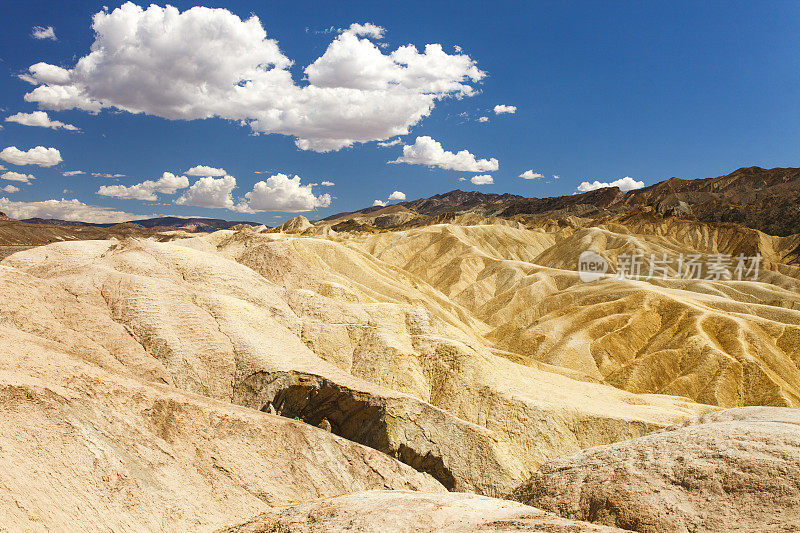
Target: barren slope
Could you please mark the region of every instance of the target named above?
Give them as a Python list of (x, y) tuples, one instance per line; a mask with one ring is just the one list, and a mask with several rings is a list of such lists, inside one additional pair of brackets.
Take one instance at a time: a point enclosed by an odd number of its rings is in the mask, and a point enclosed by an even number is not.
[(105, 370), (65, 352), (65, 346), (2, 324), (0, 330), (0, 406), (4, 415), (0, 419), (0, 524), (9, 531), (208, 531), (249, 518), (274, 506), (369, 489), (401, 489), (445, 491), (435, 480), (374, 450), (295, 421), (242, 408)]
[[(441, 225), (358, 238), (366, 252), (422, 278), (491, 328), (485, 335), (486, 340), (518, 362), (537, 361), (570, 368), (631, 392), (674, 394), (725, 407), (748, 405), (800, 406), (800, 271), (791, 252), (799, 242), (796, 236), (780, 238), (736, 226), (714, 227), (672, 219), (657, 221), (651, 217), (640, 217), (562, 232), (494, 225), (464, 226)], [(676, 270), (670, 269), (670, 279), (616, 280), (611, 277), (592, 283), (582, 283), (576, 271), (579, 254), (590, 249), (608, 258), (613, 273), (620, 254), (640, 254), (644, 259), (643, 273), (648, 273), (650, 256), (727, 253), (763, 256), (758, 281), (673, 279)]]
[[(638, 437), (723, 407), (749, 405), (800, 406), (800, 269), (796, 262), (797, 236), (775, 237), (734, 225), (706, 225), (657, 216), (646, 210), (601, 219), (499, 220), (470, 213), (385, 232), (374, 228), (379, 216), (409, 218), (405, 210), (396, 209), (369, 220), (369, 233), (296, 219), (275, 232), (248, 226), (170, 242), (134, 238), (56, 243), (15, 253), (0, 262), (0, 325), (2, 400), (9, 413), (0, 431), (2, 464), (20, 464), (0, 480), (7, 489), (0, 516), (21, 527), (81, 528), (69, 511), (77, 507), (93, 529), (211, 528), (245, 522), (262, 512), (261, 525), (272, 527), (330, 511), (346, 522), (354, 509), (376, 502), (405, 509), (414, 498), (376, 493), (319, 504), (308, 501), (375, 489), (452, 490), (504, 497), (557, 456)], [(581, 281), (576, 270), (578, 255), (586, 249), (602, 254), (616, 271), (621, 254), (760, 253), (764, 259), (757, 281), (659, 279)], [(457, 507), (462, 500), (419, 495), (419, 505)], [(27, 459), (21, 458), (34, 442), (46, 443)], [(505, 517), (502, 504), (492, 501), (486, 508)], [(519, 528), (540, 527), (529, 515)]]
[(330, 531), (357, 531), (367, 533), (475, 532), (482, 531), (572, 533), (621, 533), (625, 530), (561, 518), (554, 514), (514, 502), (461, 493), (437, 494), (399, 491), (370, 491), (280, 508), (275, 508), (243, 524), (228, 529), (225, 533), (269, 533), (277, 531), (291, 531), (297, 533), (326, 533)]
[(174, 243), (92, 241), (56, 244), (15, 254), (4, 261), (2, 314), (6, 323), (60, 344), (63, 349), (110, 371), (128, 373), (209, 397), (297, 417), (317, 425), (326, 417), (334, 432), (390, 454), (432, 475), (449, 488), (504, 496), (547, 459), (579, 448), (637, 436), (709, 409), (672, 397), (640, 396), (513, 362), (494, 354), (479, 333), (484, 329), (466, 310), (420, 280), (344, 244), (321, 239), (288, 238), (244, 231), (225, 232)]

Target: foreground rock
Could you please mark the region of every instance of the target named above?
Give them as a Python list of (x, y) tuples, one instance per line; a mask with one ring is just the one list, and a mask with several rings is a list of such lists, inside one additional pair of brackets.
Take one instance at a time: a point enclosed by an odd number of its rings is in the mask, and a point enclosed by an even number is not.
[(643, 532), (747, 531), (800, 531), (800, 410), (791, 408), (745, 407), (716, 412), (640, 438), (585, 450), (550, 461), (525, 484), (514, 492), (513, 498), (572, 519), (622, 527)]
[(0, 531), (211, 531), (237, 520), (242, 521), (275, 506), (370, 489), (401, 489), (445, 492), (435, 480), (381, 453), (296, 421), (266, 414), (105, 371), (64, 352), (58, 344), (0, 325), (0, 486)]
[(385, 533), (448, 531), (455, 532), (484, 531), (534, 531), (554, 533), (610, 532), (623, 530), (569, 520), (519, 503), (462, 493), (435, 494), (419, 492), (393, 491), (372, 491), (301, 504), (290, 507), (273, 509), (244, 524), (228, 529), (226, 533), (261, 533), (285, 531), (300, 533), (346, 531)]

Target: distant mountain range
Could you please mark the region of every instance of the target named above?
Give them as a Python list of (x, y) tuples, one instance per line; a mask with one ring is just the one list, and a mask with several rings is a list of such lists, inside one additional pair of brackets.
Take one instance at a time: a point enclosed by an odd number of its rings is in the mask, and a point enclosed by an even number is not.
[(2, 247), (15, 246), (35, 246), (58, 241), (81, 240), (100, 240), (129, 237), (152, 238), (159, 240), (168, 240), (175, 237), (176, 233), (212, 232), (221, 229), (228, 229), (240, 224), (257, 226), (261, 224), (250, 222), (237, 222), (218, 219), (167, 217), (163, 217), (113, 224), (100, 224), (61, 220), (36, 218), (24, 220), (9, 219), (5, 214), (0, 213), (0, 259), (10, 251)]
[[(706, 222), (727, 222), (736, 223), (774, 235), (783, 236), (800, 233), (800, 168), (774, 168), (746, 167), (720, 177), (689, 180), (672, 178), (642, 189), (625, 193), (615, 186), (575, 195), (544, 198), (530, 198), (508, 194), (489, 194), (473, 191), (456, 190), (422, 199), (394, 204), (392, 208), (402, 208), (421, 217), (435, 217), (448, 213), (475, 213), (485, 216), (511, 217), (516, 216), (603, 216), (627, 212), (647, 207), (662, 215)], [(324, 221), (339, 221), (384, 213), (387, 208), (369, 207), (358, 211), (330, 216)]]
[[(125, 223), (134, 224), (149, 229), (158, 230), (181, 229), (194, 232), (206, 232), (227, 229), (240, 224), (257, 226), (262, 223), (242, 221), (230, 221), (222, 219), (214, 219), (198, 217), (192, 217), (188, 218), (169, 216), (146, 219), (134, 220)], [(55, 219), (29, 218), (20, 221), (29, 223), (68, 226), (89, 226), (107, 228), (117, 225), (115, 223), (90, 223), (78, 221), (70, 221)]]

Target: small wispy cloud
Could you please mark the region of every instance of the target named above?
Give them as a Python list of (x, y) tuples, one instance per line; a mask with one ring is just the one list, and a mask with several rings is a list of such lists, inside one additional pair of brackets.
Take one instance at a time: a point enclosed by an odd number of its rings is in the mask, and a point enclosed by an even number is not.
[(62, 129), (70, 131), (81, 131), (76, 126), (64, 123), (60, 121), (51, 119), (45, 111), (35, 111), (30, 113), (17, 113), (6, 118), (5, 122), (12, 122), (27, 126), (42, 127), (53, 129)]
[(390, 141), (379, 142), (377, 143), (379, 147), (388, 147), (396, 145), (401, 143), (401, 139), (398, 138)]
[(44, 26), (33, 26), (31, 36), (35, 39), (41, 40), (45, 40), (47, 39), (55, 41), (57, 40), (54, 30), (53, 26), (42, 27)]
[(93, 177), (112, 178), (116, 178), (125, 177), (125, 174), (119, 173), (111, 174), (113, 173), (103, 173), (95, 172), (91, 174)]

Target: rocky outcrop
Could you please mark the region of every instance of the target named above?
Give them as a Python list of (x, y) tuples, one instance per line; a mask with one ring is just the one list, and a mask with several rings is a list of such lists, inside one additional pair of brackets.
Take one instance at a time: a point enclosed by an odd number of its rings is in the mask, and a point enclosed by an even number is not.
[(326, 425), (332, 433), (381, 451), (422, 472), (429, 474), (449, 490), (464, 490), (500, 495), (508, 492), (511, 481), (525, 471), (524, 463), (516, 457), (486, 429), (457, 418), (442, 410), (413, 398), (393, 393), (357, 380), (340, 380), (299, 372), (263, 372), (250, 375), (234, 391), (233, 401), (238, 404), (302, 421), (314, 426)]
[(515, 491), (512, 497), (519, 501), (555, 512), (564, 517), (626, 528), (641, 532), (797, 531), (800, 527), (800, 410), (788, 408), (748, 407), (715, 412), (640, 438), (588, 449), (558, 458), (545, 464), (529, 481)]
[(774, 235), (785, 236), (800, 233), (800, 186), (800, 168), (780, 168), (766, 169), (758, 167), (745, 167), (720, 177), (691, 180), (673, 178), (627, 194), (619, 207), (628, 209), (646, 205), (667, 216), (674, 216), (706, 222), (721, 222), (736, 223)]
[(0, 217), (0, 246), (40, 245), (69, 240), (106, 239), (132, 237), (152, 237), (167, 241), (174, 236), (158, 235), (153, 231), (136, 224), (118, 224), (108, 227), (103, 227), (87, 225), (80, 225), (40, 223), (32, 223), (13, 219), (6, 217)]
[[(466, 213), (521, 218), (531, 222), (537, 220), (576, 217), (586, 217), (596, 222), (610, 215), (634, 213), (643, 208), (655, 213), (664, 220), (673, 217), (712, 224), (723, 223), (736, 224), (777, 236), (786, 236), (800, 233), (800, 168), (773, 168), (747, 167), (719, 177), (687, 180), (674, 177), (641, 189), (625, 192), (616, 187), (607, 187), (583, 193), (549, 198), (528, 198), (515, 195), (456, 190), (394, 205), (420, 217), (420, 221), (445, 214)], [(351, 219), (372, 220), (377, 207), (369, 207), (355, 212), (338, 214), (327, 218), (328, 221)], [(397, 220), (392, 227), (404, 222)]]
[(279, 226), (275, 228), (275, 231), (287, 233), (300, 233), (313, 227), (313, 225), (306, 217), (299, 215), (288, 220)]
[(226, 529), (224, 533), (268, 533), (280, 531), (290, 531), (298, 533), (326, 533), (330, 531), (356, 531), (365, 533), (406, 532), (464, 532), (487, 531), (564, 533), (619, 532), (624, 530), (564, 519), (552, 514), (518, 503), (462, 493), (437, 494), (397, 491), (370, 491), (280, 508), (273, 509), (243, 524)]
[(198, 396), (122, 374), (108, 372), (67, 352), (65, 346), (0, 324), (0, 466), (0, 525), (7, 531), (210, 531), (265, 511), (275, 506), (370, 489), (399, 489), (444, 492), (444, 488), (432, 478), (377, 451), (297, 421)]

